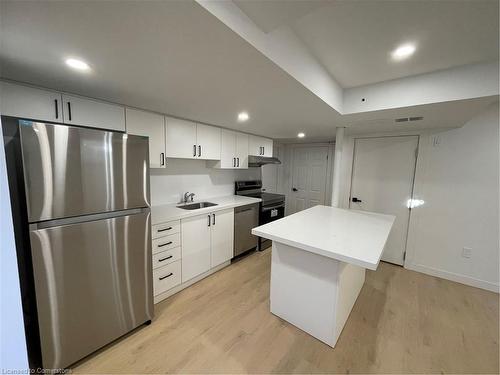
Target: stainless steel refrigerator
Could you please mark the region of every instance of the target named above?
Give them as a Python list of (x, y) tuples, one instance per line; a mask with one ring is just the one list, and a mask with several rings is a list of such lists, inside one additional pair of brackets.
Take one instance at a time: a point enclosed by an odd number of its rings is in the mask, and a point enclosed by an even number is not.
[(42, 363), (44, 368), (63, 368), (70, 365), (142, 324), (149, 322), (153, 316), (152, 269), (151, 253), (148, 138), (114, 132), (20, 120), (19, 126), (29, 234), (35, 290)]

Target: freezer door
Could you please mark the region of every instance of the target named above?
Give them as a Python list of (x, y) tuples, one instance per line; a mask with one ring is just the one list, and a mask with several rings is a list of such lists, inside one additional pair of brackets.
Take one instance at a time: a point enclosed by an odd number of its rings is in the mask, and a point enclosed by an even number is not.
[(149, 173), (148, 138), (130, 135), (122, 133), (42, 123), (20, 120), (20, 130), (29, 223), (59, 218), (149, 206)]
[(148, 208), (141, 213), (40, 229), (30, 231), (31, 245), (43, 364), (44, 368), (63, 368), (75, 362), (152, 318), (153, 314), (152, 270), (151, 249), (150, 216)]

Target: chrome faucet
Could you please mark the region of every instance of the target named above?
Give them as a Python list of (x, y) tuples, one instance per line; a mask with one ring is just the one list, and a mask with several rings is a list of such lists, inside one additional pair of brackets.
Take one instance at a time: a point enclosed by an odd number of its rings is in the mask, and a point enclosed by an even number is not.
[(184, 192), (184, 200), (183, 198), (184, 203), (187, 203), (188, 201), (193, 202), (193, 197), (196, 195), (193, 193), (186, 192), (185, 194)]

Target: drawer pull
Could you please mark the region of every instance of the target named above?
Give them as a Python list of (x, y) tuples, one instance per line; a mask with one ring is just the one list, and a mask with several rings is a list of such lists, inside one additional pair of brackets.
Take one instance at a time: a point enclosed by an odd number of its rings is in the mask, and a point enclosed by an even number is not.
[(174, 255), (169, 255), (169, 256), (158, 260), (158, 262), (161, 262), (172, 258), (173, 256)]
[(157, 232), (161, 232), (169, 230), (173, 229), (171, 228), (173, 227), (169, 227), (162, 229), (158, 229)]
[(169, 245), (173, 243), (174, 242), (170, 241), (168, 242), (163, 244), (159, 244), (158, 247), (161, 247)]
[(169, 272), (169, 274), (162, 277), (159, 277), (159, 279), (160, 281), (169, 277), (173, 275), (172, 271), (170, 274)]

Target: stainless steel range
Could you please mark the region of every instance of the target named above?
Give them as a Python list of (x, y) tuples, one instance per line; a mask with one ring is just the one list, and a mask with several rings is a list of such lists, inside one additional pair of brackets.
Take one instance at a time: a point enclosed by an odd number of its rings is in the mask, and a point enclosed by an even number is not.
[[(252, 197), (261, 198), (262, 200), (259, 206), (259, 225), (261, 225), (283, 218), (285, 214), (285, 195), (281, 194), (263, 192), (261, 180), (253, 180), (251, 181), (235, 181), (235, 195), (242, 195)], [(268, 239), (259, 238), (258, 247), (259, 250), (263, 250), (269, 246), (270, 242)]]

